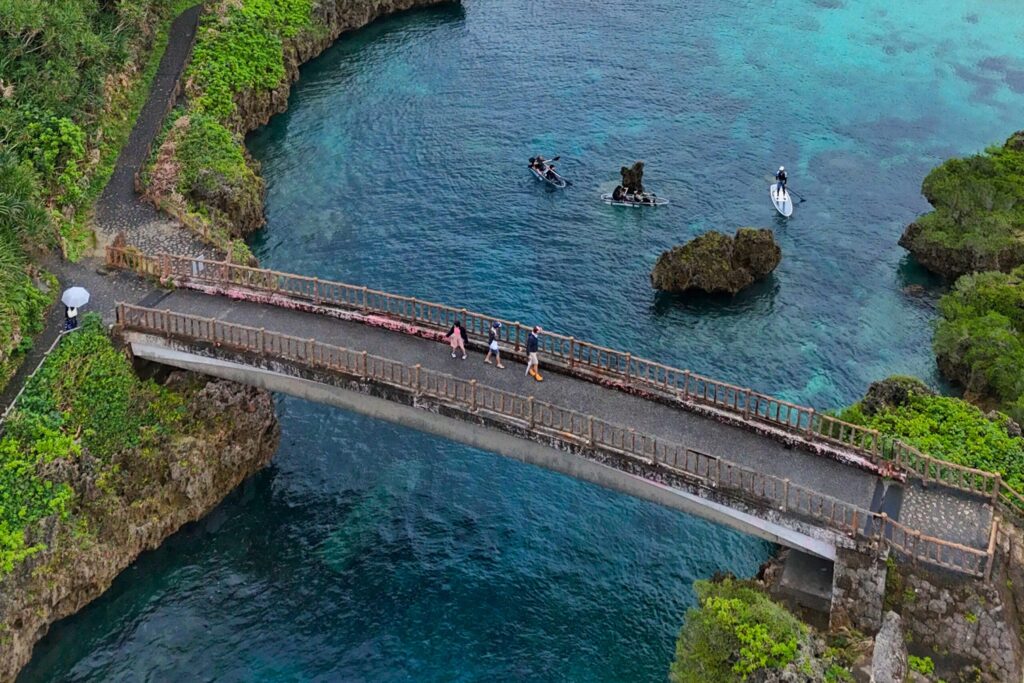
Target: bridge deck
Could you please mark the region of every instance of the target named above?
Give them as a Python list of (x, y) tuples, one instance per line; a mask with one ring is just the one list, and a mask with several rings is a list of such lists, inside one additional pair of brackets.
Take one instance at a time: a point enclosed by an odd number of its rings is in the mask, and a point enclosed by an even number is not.
[[(525, 377), (522, 364), (507, 361), (504, 371), (482, 362), (482, 354), (470, 351), (469, 360), (452, 359), (446, 345), (372, 326), (307, 313), (177, 289), (154, 307), (257, 327), (380, 355), (411, 365), (418, 363), (427, 368), (561, 405), (623, 425), (727, 459), (751, 469), (784, 478), (811, 489), (867, 509), (879, 509), (881, 480), (876, 475), (786, 446), (781, 442), (686, 411), (568, 376), (546, 372), (544, 383)], [(892, 517), (898, 510), (886, 510)]]

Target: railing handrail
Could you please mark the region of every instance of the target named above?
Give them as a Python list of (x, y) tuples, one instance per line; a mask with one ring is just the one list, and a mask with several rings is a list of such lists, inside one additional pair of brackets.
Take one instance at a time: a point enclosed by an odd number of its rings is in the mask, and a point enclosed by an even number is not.
[[(263, 329), (182, 313), (117, 303), (117, 320), (122, 329), (154, 333), (263, 354), (366, 379), (433, 395), (467, 405), (470, 411), (483, 410), (502, 419), (527, 424), (529, 429), (554, 432), (557, 437), (622, 454), (665, 469), (736, 498), (735, 489), (767, 502), (769, 506), (807, 517), (850, 536), (881, 540), (912, 558), (920, 559), (976, 576), (983, 575), (994, 553), (924, 535), (882, 515), (774, 476), (760, 473), (738, 464), (679, 444), (659, 439), (578, 411), (449, 375), (359, 351)], [(920, 543), (941, 548), (933, 559), (894, 541), (898, 531)], [(953, 553), (957, 561), (942, 560), (942, 547)], [(967, 564), (968, 557), (975, 557), (978, 564)], [(691, 455), (696, 465), (690, 469)]]
[[(954, 488), (991, 497), (999, 503), (998, 489), (1006, 485), (998, 475), (930, 456), (896, 438), (884, 436), (879, 431), (850, 423), (828, 414), (743, 387), (562, 334), (544, 330), (543, 352), (572, 369), (614, 376), (632, 386), (674, 397), (686, 403), (704, 404), (735, 415), (747, 423), (759, 422), (779, 427), (807, 439), (842, 446), (875, 461), (884, 459), (900, 470)], [(106, 251), (108, 264), (165, 279), (175, 277), (238, 286), (307, 300), (319, 305), (341, 306), (403, 319), (425, 326), (444, 327), (460, 317), (470, 333), (487, 334), (484, 325), (469, 326), (468, 322), (502, 322), (502, 341), (514, 344), (514, 352), (521, 347), (520, 333), (525, 328), (520, 322), (411, 297), (336, 281), (194, 257), (167, 254), (149, 255), (133, 249), (108, 246)], [(340, 291), (353, 295), (340, 301), (333, 294)], [(902, 452), (914, 455), (910, 462), (900, 457)], [(288, 283), (302, 283), (302, 288), (282, 286)], [(370, 300), (382, 300), (388, 303), (383, 307)], [(944, 472), (956, 472), (955, 476), (939, 477)], [(390, 303), (401, 302), (401, 311)]]

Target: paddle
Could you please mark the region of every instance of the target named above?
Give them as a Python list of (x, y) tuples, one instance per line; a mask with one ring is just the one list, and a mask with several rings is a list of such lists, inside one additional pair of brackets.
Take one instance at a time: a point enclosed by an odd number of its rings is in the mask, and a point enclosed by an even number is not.
[[(803, 203), (807, 200), (797, 193), (792, 190), (787, 186), (786, 191), (799, 199), (799, 203)], [(764, 177), (767, 180), (772, 184), (774, 184), (778, 182), (774, 176), (770, 176), (766, 174)]]

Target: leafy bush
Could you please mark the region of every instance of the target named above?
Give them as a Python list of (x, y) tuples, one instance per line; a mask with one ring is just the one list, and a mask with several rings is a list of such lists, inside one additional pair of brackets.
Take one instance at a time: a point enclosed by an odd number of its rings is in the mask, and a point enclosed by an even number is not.
[(808, 628), (782, 607), (773, 602), (763, 593), (741, 582), (726, 578), (720, 582), (697, 581), (694, 586), (700, 605), (689, 611), (677, 642), (676, 657), (671, 669), (671, 679), (676, 683), (724, 683), (746, 679), (757, 671), (782, 668), (796, 659), (800, 643), (808, 634)]
[(940, 316), (933, 343), (936, 355), (943, 372), (963, 384), (969, 393), (985, 399), (993, 399), (1016, 419), (1024, 418), (1024, 292), (1024, 266), (1009, 274), (990, 272), (965, 276), (959, 279), (951, 292), (942, 298), (939, 306)]
[(869, 415), (860, 402), (842, 412), (839, 417), (844, 420), (878, 430), (886, 435), (898, 438), (932, 456), (951, 462), (1001, 474), (1006, 481), (1019, 490), (1024, 489), (1024, 439), (1010, 436), (1005, 425), (1005, 416), (995, 421), (988, 419), (981, 410), (964, 400), (948, 397), (910, 393), (901, 405), (886, 405)]

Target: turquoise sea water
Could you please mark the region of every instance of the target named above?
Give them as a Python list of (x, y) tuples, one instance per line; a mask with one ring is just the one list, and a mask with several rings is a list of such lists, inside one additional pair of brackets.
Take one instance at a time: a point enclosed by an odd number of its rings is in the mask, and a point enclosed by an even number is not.
[[(874, 379), (899, 371), (938, 381), (928, 345), (939, 287), (894, 244), (904, 225), (928, 207), (918, 192), (925, 173), (943, 158), (981, 149), (1024, 125), (1024, 20), (1015, 0), (929, 0), (895, 4), (881, 0), (667, 1), (620, 3), (469, 0), (462, 6), (407, 13), (350, 36), (305, 68), (287, 111), (249, 141), (268, 181), (268, 225), (253, 244), (264, 265), (384, 288), (532, 322), (826, 408), (849, 403)], [(283, 443), (272, 467), (253, 478), (214, 512), (132, 566), (102, 599), (52, 630), (22, 680), (71, 680), (636, 681), (663, 680), (694, 580), (724, 569), (748, 576), (769, 553), (767, 545), (708, 524), (470, 448), (284, 397), (280, 400)], [(775, 228), (785, 256), (775, 276), (732, 299), (656, 296), (646, 279), (659, 251), (709, 229), (731, 231), (742, 224)], [(646, 185), (674, 201), (665, 211), (615, 209), (596, 200), (616, 180), (619, 166), (640, 158), (647, 162)], [(806, 198), (788, 222), (774, 216), (765, 179), (781, 162), (791, 173), (791, 187)], [(561, 169), (574, 185), (554, 192), (529, 176), (524, 159), (537, 153), (562, 155)]]

